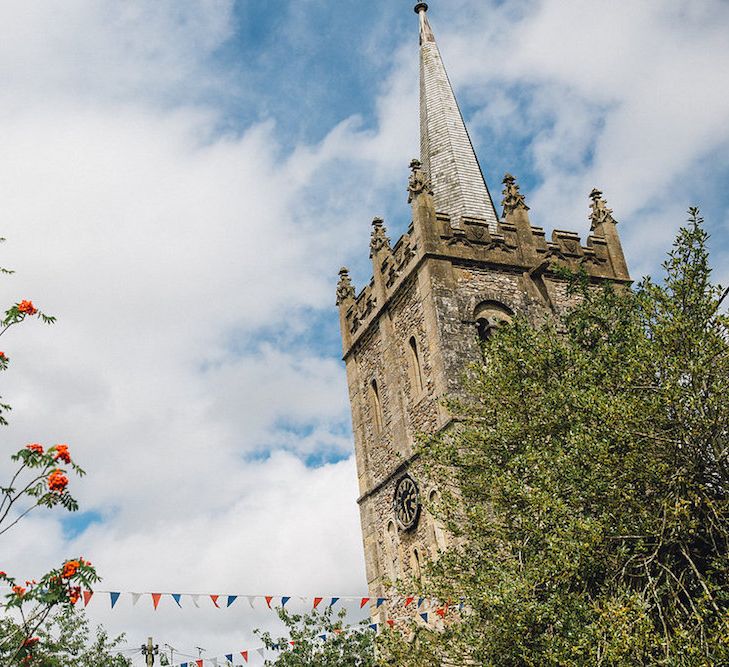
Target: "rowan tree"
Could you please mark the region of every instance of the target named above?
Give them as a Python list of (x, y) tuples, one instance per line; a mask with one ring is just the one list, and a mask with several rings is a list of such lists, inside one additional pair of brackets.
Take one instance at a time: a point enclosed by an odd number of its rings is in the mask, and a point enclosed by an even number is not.
[[(81, 596), (81, 587), (89, 588), (99, 579), (91, 563), (80, 557), (65, 560), (56, 568), (36, 579), (18, 579), (0, 568), (0, 584), (8, 589), (4, 605), (6, 617), (0, 630), (0, 654), (4, 659), (2, 664), (36, 665), (35, 657), (41, 645), (41, 635), (36, 635), (53, 611), (72, 608)], [(70, 473), (80, 477), (85, 473), (73, 460), (67, 444), (56, 444), (46, 448), (41, 443), (31, 443), (21, 448), (10, 456), (10, 466), (0, 468), (0, 474), (6, 477), (7, 482), (0, 483), (0, 545), (27, 515), (39, 508), (52, 508), (59, 506), (69, 511), (77, 511), (78, 505), (68, 489)], [(9, 307), (0, 323), (0, 336), (30, 318), (36, 318), (47, 324), (52, 324), (56, 319), (43, 313), (29, 300), (22, 300)], [(4, 352), (0, 352), (0, 371), (8, 371), (11, 358)], [(0, 403), (0, 425), (7, 425), (6, 413), (12, 408), (6, 403)], [(13, 273), (5, 269), (0, 269), (2, 273)]]

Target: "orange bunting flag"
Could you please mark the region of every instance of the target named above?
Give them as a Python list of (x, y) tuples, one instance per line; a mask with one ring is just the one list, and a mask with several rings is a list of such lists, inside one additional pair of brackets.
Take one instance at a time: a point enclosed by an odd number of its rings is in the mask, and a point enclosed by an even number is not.
[(322, 602), (323, 598), (321, 597), (315, 597), (313, 600), (313, 608), (316, 609), (318, 605)]
[(88, 606), (89, 602), (93, 595), (93, 591), (84, 590), (83, 593), (84, 607)]
[(415, 598), (413, 597), (407, 597), (405, 603), (405, 607), (407, 607), (413, 602)]
[(219, 595), (210, 595), (210, 597), (213, 603), (216, 608), (220, 608), (217, 601), (218, 601)]
[(152, 593), (151, 595), (154, 609), (157, 610), (161, 597), (162, 594), (158, 593)]
[(361, 599), (360, 608), (361, 609), (369, 602), (370, 598), (368, 597), (364, 597)]
[(241, 655), (246, 663), (248, 662), (248, 651), (241, 651)]
[(265, 598), (268, 608), (271, 609), (271, 602), (273, 598), (273, 596), (265, 596)]

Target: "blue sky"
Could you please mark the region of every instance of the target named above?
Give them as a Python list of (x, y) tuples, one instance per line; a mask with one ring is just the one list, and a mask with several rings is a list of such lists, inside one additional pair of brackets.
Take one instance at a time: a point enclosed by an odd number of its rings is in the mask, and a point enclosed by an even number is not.
[[(382, 215), (394, 239), (410, 222), (405, 190), (409, 160), (418, 153), (418, 25), (410, 2), (230, 1), (125, 3), (76, 1), (5, 3), (0, 9), (0, 124), (4, 158), (0, 166), (3, 261), (18, 273), (3, 283), (7, 303), (28, 297), (60, 320), (53, 329), (30, 325), (2, 341), (12, 363), (1, 392), (15, 407), (5, 441), (8, 451), (29, 442), (67, 442), (89, 475), (73, 485), (85, 513), (74, 519), (38, 514), (3, 547), (5, 569), (28, 579), (72, 552), (94, 560), (112, 591), (179, 590), (217, 593), (356, 594), (365, 590), (347, 397), (333, 297), (338, 268), (347, 263), (358, 287), (370, 278), (368, 243), (371, 217)], [(729, 5), (718, 0), (623, 3), (536, 1), (433, 0), (430, 17), (494, 199), (499, 201), (503, 172), (518, 176), (535, 224), (587, 233), (588, 192), (597, 185), (614, 209), (633, 276), (656, 273), (689, 204), (701, 205), (710, 231), (717, 277), (729, 283), (729, 123), (729, 91), (722, 84), (729, 69)], [(251, 640), (251, 629), (272, 621), (262, 610), (180, 612), (134, 608), (123, 599), (113, 613), (95, 600), (89, 614), (137, 644), (151, 632), (173, 645), (193, 641), (219, 653)]]

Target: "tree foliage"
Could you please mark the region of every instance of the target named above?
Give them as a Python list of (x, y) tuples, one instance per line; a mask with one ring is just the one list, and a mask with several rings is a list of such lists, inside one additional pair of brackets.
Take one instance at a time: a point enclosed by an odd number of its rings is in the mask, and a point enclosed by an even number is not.
[[(80, 557), (63, 561), (59, 567), (35, 579), (25, 580), (24, 585), (13, 576), (0, 569), (0, 585), (6, 588), (4, 607), (7, 615), (0, 628), (0, 655), (4, 656), (3, 665), (21, 664), (26, 665), (37, 664), (35, 657), (42, 648), (41, 635), (36, 636), (53, 611), (60, 609), (70, 610), (81, 597), (81, 587), (89, 588), (100, 579), (90, 562)], [(73, 461), (67, 444), (57, 444), (47, 448), (38, 443), (30, 443), (10, 456), (11, 470), (0, 469), (0, 473), (9, 480), (0, 484), (0, 538), (7, 539), (7, 532), (14, 528), (30, 513), (40, 507), (51, 508), (59, 506), (68, 511), (76, 511), (79, 505), (68, 490), (69, 472), (81, 477), (85, 472)], [(0, 321), (0, 336), (30, 318), (36, 318), (47, 324), (55, 323), (55, 318), (41, 312), (30, 300), (22, 300), (10, 307)], [(6, 403), (0, 401), (0, 425), (7, 425), (6, 413), (12, 408)], [(5, 352), (0, 352), (0, 371), (7, 371), (11, 362)], [(7, 274), (13, 272), (0, 268), (0, 273)]]
[(279, 616), (287, 628), (288, 636), (275, 639), (270, 633), (257, 631), (266, 647), (280, 652), (274, 661), (267, 661), (266, 665), (275, 665), (279, 667), (307, 667), (314, 664), (320, 667), (372, 667), (376, 664), (374, 652), (374, 633), (364, 625), (352, 627), (345, 626), (346, 610), (342, 609), (336, 617), (331, 607), (326, 607), (324, 611), (313, 610), (311, 614), (292, 614), (283, 608), (278, 609)]
[[(33, 652), (32, 660), (27, 663), (35, 667), (96, 667), (100, 665), (107, 667), (130, 667), (133, 663), (116, 648), (125, 640), (123, 636), (112, 638), (99, 626), (93, 633), (84, 612), (66, 608), (59, 612), (39, 629), (37, 645)], [(23, 630), (9, 618), (0, 619), (0, 636), (6, 636)], [(11, 654), (0, 649), (0, 664), (10, 664)]]
[(449, 663), (489, 665), (729, 665), (729, 505), (729, 319), (721, 310), (725, 293), (711, 282), (706, 233), (695, 208), (687, 225), (680, 232), (664, 266), (666, 279), (660, 285), (647, 278), (632, 290), (607, 285), (599, 288), (574, 281), (579, 303), (558, 321), (536, 328), (520, 317), (484, 345), (484, 361), (469, 369), (466, 398), (450, 403), (459, 425), (422, 445), (421, 455), (434, 479), (450, 481), (435, 512), (454, 536), (452, 547), (428, 570), (426, 593), (442, 600), (465, 600), (461, 620), (440, 633), (425, 631), (386, 648), (397, 664), (437, 664), (444, 656)]

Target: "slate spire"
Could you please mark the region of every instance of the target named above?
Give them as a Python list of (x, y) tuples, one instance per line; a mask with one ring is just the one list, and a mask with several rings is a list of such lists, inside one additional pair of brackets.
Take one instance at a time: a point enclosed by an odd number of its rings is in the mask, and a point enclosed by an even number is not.
[(452, 227), (463, 227), (463, 217), (470, 217), (486, 220), (493, 231), (497, 229), (498, 217), (447, 74), (427, 14), (428, 4), (420, 1), (414, 8), (420, 19), (420, 69), (421, 75), (420, 90), (421, 160), (425, 172), (430, 178), (434, 192), (436, 211), (450, 215)]

